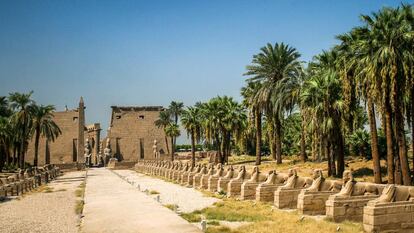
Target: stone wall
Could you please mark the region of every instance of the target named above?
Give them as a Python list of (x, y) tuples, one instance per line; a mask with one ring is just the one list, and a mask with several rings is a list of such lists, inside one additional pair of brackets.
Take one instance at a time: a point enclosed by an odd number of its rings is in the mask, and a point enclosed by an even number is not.
[[(72, 163), (77, 161), (78, 130), (79, 113), (77, 109), (75, 110), (71, 110), (60, 112), (54, 112), (54, 120), (61, 130), (62, 134), (53, 142), (46, 143), (45, 137), (40, 139), (39, 148), (39, 155), (38, 159), (39, 165), (43, 165), (47, 162), (54, 164), (61, 164)], [(33, 164), (34, 154), (34, 136), (29, 144), (27, 153), (25, 158), (26, 162)], [(46, 161), (46, 153), (50, 160), (51, 161)]]
[(164, 110), (162, 107), (126, 107), (112, 106), (112, 111), (110, 127), (108, 132), (108, 136), (110, 139), (112, 151), (119, 161), (138, 161), (138, 159), (154, 159), (154, 155), (153, 150), (154, 140), (157, 140), (158, 144), (158, 152), (160, 153), (161, 159), (167, 157), (167, 150), (165, 140), (165, 134), (163, 129), (156, 127), (154, 123), (159, 117), (159, 113)]

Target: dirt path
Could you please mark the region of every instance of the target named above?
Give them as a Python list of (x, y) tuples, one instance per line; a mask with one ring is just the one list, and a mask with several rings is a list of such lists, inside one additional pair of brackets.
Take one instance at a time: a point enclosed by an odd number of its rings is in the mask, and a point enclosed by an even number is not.
[(199, 233), (200, 230), (180, 217), (172, 211), (166, 208), (149, 196), (141, 192), (112, 172), (104, 168), (93, 168), (88, 171), (85, 194), (85, 203), (81, 228), (81, 232), (90, 233), (98, 233), (120, 232), (127, 233), (131, 232), (142, 233)]
[(196, 210), (200, 210), (206, 207), (210, 206), (220, 200), (215, 198), (207, 197), (200, 192), (192, 188), (185, 187), (148, 176), (136, 172), (131, 170), (117, 170), (113, 172), (115, 172), (136, 185), (140, 184), (139, 185), (141, 190), (158, 191), (160, 196), (160, 200), (162, 204), (173, 204), (178, 205), (178, 210), (186, 213), (191, 212)]
[(5, 233), (32, 232), (30, 233), (51, 232), (56, 233), (60, 232), (69, 233), (74, 233), (78, 232), (79, 217), (75, 212), (76, 198), (75, 191), (84, 180), (85, 172), (82, 172), (70, 172), (65, 174), (49, 184), (45, 187), (41, 187), (36, 191), (25, 194), (23, 197), (18, 197), (0, 204), (0, 232)]

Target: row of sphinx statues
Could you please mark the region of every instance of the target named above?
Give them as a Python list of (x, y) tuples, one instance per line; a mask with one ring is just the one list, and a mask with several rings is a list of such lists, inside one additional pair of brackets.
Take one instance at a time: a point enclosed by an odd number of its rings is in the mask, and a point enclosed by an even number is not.
[(255, 166), (249, 172), (244, 165), (237, 166), (216, 164), (196, 164), (166, 161), (148, 161), (142, 160), (136, 164), (135, 169), (139, 172), (154, 176), (160, 176), (179, 183), (184, 186), (216, 192), (223, 194), (230, 198), (237, 198), (241, 200), (253, 200), (267, 202), (273, 202), (274, 206), (281, 209), (298, 209), (299, 213), (310, 215), (325, 215), (329, 218), (338, 222), (346, 220), (363, 221), (365, 232), (386, 232), (392, 229), (398, 232), (414, 232), (414, 224), (410, 225), (414, 218), (414, 187), (410, 186), (385, 185), (366, 182), (357, 182), (354, 178), (352, 170), (345, 170), (341, 180), (330, 180), (325, 178), (321, 169), (315, 169), (310, 177), (302, 177), (298, 175), (296, 168), (289, 169), (287, 173), (283, 173), (272, 170), (264, 173), (259, 171), (259, 167)]

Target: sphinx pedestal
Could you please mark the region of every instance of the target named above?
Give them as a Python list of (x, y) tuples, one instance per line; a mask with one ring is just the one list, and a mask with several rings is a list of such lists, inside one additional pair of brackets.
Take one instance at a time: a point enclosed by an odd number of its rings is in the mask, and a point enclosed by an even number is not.
[(241, 191), (241, 187), (243, 183), (243, 180), (232, 180), (228, 183), (227, 190), (227, 197), (236, 197), (240, 196)]
[(274, 202), (274, 194), (278, 187), (279, 187), (283, 184), (271, 184), (261, 183), (263, 184), (259, 184), (256, 189), (256, 201), (269, 202)]
[(220, 178), (221, 177), (210, 176), (208, 180), (208, 186), (207, 190), (211, 192), (215, 192), (217, 191), (218, 181)]
[(312, 192), (310, 191), (302, 190), (298, 196), (298, 200), (297, 207), (300, 214), (313, 215), (325, 215), (326, 211), (326, 206), (325, 204), (328, 199), (330, 195), (336, 194), (338, 192), (326, 191)]
[(274, 193), (274, 204), (277, 208), (282, 209), (286, 208), (289, 209), (295, 209), (297, 208), (297, 204), (298, 196), (302, 189), (284, 189), (278, 188)]
[(378, 198), (378, 195), (366, 196), (356, 196), (346, 197), (331, 195), (326, 202), (326, 216), (336, 222), (340, 222), (345, 220), (349, 220), (361, 222), (363, 219), (363, 208), (367, 205), (368, 201)]
[(364, 207), (363, 214), (363, 227), (366, 232), (371, 233), (386, 233), (391, 232), (406, 233), (410, 233), (414, 232), (414, 201), (397, 201), (399, 202), (383, 203), (368, 202), (367, 206)]
[(220, 192), (227, 192), (228, 185), (231, 180), (231, 179), (223, 177), (220, 177), (217, 183), (217, 191)]
[(255, 200), (256, 198), (256, 190), (257, 186), (261, 183), (255, 182), (251, 182), (247, 181), (243, 183), (241, 187), (241, 194), (240, 196), (241, 200)]
[(200, 189), (204, 189), (204, 190), (208, 188), (208, 181), (211, 175), (203, 175), (200, 179), (200, 185), (197, 187)]
[(196, 174), (195, 176), (194, 174), (193, 181), (193, 186), (194, 188), (198, 188), (199, 184), (200, 186), (200, 182), (202, 175), (203, 174)]

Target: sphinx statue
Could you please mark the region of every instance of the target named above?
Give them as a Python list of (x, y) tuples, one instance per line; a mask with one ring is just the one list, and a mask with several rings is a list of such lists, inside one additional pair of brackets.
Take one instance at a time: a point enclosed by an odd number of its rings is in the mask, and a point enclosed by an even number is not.
[(235, 173), (234, 169), (232, 165), (230, 165), (227, 167), (226, 174), (218, 179), (217, 184), (217, 191), (220, 192), (227, 192), (228, 182), (229, 184), (230, 180), (234, 178), (235, 174)]
[(252, 175), (251, 176), (249, 180), (243, 182), (242, 186), (241, 187), (241, 195), (240, 195), (242, 200), (249, 200), (256, 199), (256, 189), (261, 182), (265, 181), (266, 177), (260, 174), (259, 168), (256, 165), (253, 169)]
[(217, 166), (216, 171), (214, 174), (209, 177), (208, 181), (207, 190), (212, 192), (216, 192), (217, 190), (218, 185), (218, 181), (224, 174), (224, 170), (223, 165), (219, 163)]
[(312, 184), (312, 179), (304, 177), (298, 177), (296, 169), (289, 169), (288, 173), (288, 177), (285, 184), (277, 188), (274, 194), (274, 205), (278, 208), (282, 209), (283, 208), (287, 208), (292, 209), (297, 208), (297, 203), (298, 197), (301, 191), (308, 187)]
[(278, 174), (276, 170), (272, 170), (270, 171), (269, 171), (265, 181), (264, 182), (259, 184), (256, 189), (256, 200), (258, 201), (269, 202), (273, 202), (274, 200), (274, 193), (278, 187), (282, 186), (286, 180), (288, 175), (279, 173)]
[(244, 181), (249, 178), (244, 165), (240, 166), (238, 174), (236, 178), (231, 179), (229, 183), (228, 182), (227, 193), (227, 197), (236, 197), (240, 195), (241, 191), (241, 187)]
[(208, 182), (209, 178), (215, 174), (215, 168), (214, 164), (210, 164), (209, 168), (206, 174), (202, 175), (200, 179), (200, 184), (198, 188), (201, 189), (208, 189)]

